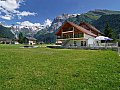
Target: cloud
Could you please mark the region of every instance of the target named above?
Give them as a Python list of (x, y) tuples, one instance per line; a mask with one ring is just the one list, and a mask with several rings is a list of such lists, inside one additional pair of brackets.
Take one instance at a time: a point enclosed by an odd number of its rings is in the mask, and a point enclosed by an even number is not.
[(44, 26), (51, 26), (52, 22), (50, 19), (46, 19), (48, 20), (45, 20)]
[(18, 16), (20, 20), (22, 16), (31, 16), (29, 15), (35, 16), (36, 14), (37, 13), (33, 12), (32, 13), (28, 11), (25, 11), (21, 12), (17, 12), (17, 16)]
[(1, 7), (6, 10), (11, 12), (12, 11), (13, 11), (20, 7), (20, 3), (24, 2), (20, 0), (0, 0), (0, 7)]
[(17, 22), (17, 24), (19, 24), (21, 26), (32, 26), (43, 27), (43, 28), (47, 26), (51, 26), (51, 22), (52, 24), (51, 20), (47, 19), (47, 21), (46, 19), (43, 25), (39, 23), (33, 23), (29, 21)]
[[(9, 20), (11, 18), (7, 19), (6, 19), (6, 16), (10, 16), (12, 17), (12, 19), (16, 16), (18, 16), (20, 18), (24, 16), (31, 16), (29, 15), (35, 16), (36, 13), (27, 11), (23, 11), (21, 12), (18, 10), (23, 3), (25, 1), (21, 0), (0, 0), (0, 11), (1, 13), (0, 14), (2, 19), (4, 19)], [(3, 15), (3, 16), (2, 17), (2, 15)], [(9, 17), (7, 17), (7, 18), (8, 18)], [(5, 18), (4, 18), (4, 17), (5, 17)]]
[(22, 22), (18, 22), (16, 23), (22, 26), (38, 26), (38, 27), (42, 25), (39, 23), (33, 23), (29, 21), (26, 21)]
[(26, 16), (33, 15), (33, 17), (36, 13), (33, 12), (33, 13), (25, 11), (21, 12), (20, 12), (16, 15), (21, 16)]
[(11, 20), (12, 18), (12, 16), (10, 15), (6, 15), (4, 16), (0, 16), (0, 18), (7, 20)]

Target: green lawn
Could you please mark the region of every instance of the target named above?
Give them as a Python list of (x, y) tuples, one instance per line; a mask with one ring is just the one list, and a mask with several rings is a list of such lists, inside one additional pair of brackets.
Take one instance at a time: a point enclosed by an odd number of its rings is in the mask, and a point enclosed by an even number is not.
[(42, 47), (31, 49), (27, 49), (22, 48), (21, 49), (19, 45), (0, 45), (0, 90), (120, 90), (120, 58), (117, 53), (117, 52), (112, 51), (108, 51), (102, 50), (104, 51), (98, 50), (84, 50), (64, 49), (53, 49)]

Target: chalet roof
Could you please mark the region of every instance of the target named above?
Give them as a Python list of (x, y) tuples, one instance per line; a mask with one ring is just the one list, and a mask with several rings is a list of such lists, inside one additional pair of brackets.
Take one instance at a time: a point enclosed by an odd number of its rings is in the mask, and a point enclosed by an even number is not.
[(69, 24), (74, 27), (78, 30), (79, 30), (84, 33), (91, 36), (95, 37), (98, 36), (94, 34), (82, 27), (75, 24), (71, 22), (67, 22), (63, 24), (56, 33), (57, 36), (60, 32), (61, 34), (62, 26), (63, 28), (65, 24)]
[(97, 32), (102, 34), (100, 31), (93, 26), (85, 22), (80, 22), (79, 26), (85, 25), (91, 29)]
[(26, 37), (26, 39), (34, 41), (38, 40), (32, 37)]

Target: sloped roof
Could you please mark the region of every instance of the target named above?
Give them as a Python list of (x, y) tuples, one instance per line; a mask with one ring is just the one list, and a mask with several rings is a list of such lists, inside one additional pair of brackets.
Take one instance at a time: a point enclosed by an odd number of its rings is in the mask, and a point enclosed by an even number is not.
[(68, 24), (74, 27), (78, 30), (79, 30), (84, 33), (88, 35), (96, 37), (97, 35), (94, 34), (82, 27), (75, 24), (71, 22), (67, 22), (63, 24), (56, 33), (56, 35), (57, 35), (63, 31), (61, 31), (62, 27), (64, 27), (65, 24)]
[(85, 25), (91, 29), (99, 33), (102, 33), (100, 31), (93, 26), (89, 24), (84, 22), (80, 22), (79, 26), (80, 24), (80, 26), (84, 24)]

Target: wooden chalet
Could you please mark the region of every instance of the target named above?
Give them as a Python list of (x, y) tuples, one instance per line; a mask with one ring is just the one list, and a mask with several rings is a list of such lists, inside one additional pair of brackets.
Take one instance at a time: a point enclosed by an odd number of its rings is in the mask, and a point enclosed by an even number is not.
[(62, 45), (60, 46), (66, 47), (70, 47), (74, 46), (79, 47), (84, 47), (89, 46), (89, 47), (94, 44), (94, 39), (98, 36), (102, 34), (101, 32), (91, 25), (84, 22), (81, 22), (80, 25), (77, 25), (71, 22), (65, 22), (58, 30), (56, 33), (57, 38), (56, 43), (56, 44), (60, 44), (58, 43), (61, 42), (63, 43), (59, 43)]

